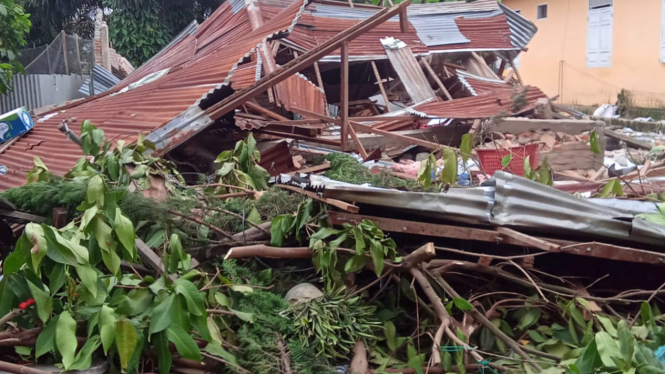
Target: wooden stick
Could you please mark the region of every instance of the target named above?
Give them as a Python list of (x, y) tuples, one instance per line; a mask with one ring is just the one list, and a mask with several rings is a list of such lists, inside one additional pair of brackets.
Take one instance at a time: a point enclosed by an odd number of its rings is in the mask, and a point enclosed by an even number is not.
[(27, 366), (19, 365), (3, 361), (0, 361), (0, 370), (11, 373), (16, 374), (49, 374), (51, 373), (41, 370), (37, 369)]
[(522, 242), (527, 246), (537, 248), (545, 251), (552, 252), (559, 252), (561, 247), (560, 245), (549, 242), (545, 240), (528, 235), (508, 228), (500, 227), (496, 230), (501, 234)]
[[(493, 324), (485, 315), (481, 313), (473, 306), (473, 309), (464, 311), (465, 313), (470, 315), (493, 333), (506, 344), (513, 349), (514, 352), (524, 359), (535, 369), (539, 372), (543, 369), (529, 357), (521, 348), (521, 346)], [(450, 295), (455, 298), (459, 298), (460, 296), (443, 278), (440, 274), (434, 275), (428, 272), (429, 275)]]
[(371, 63), (378, 86), (379, 84), (380, 91), (384, 99), (386, 106), (386, 111), (390, 113), (390, 100), (389, 102), (388, 96), (383, 85), (382, 79), (380, 75), (377, 67), (375, 62), (371, 60)]
[(431, 150), (438, 150), (442, 148), (452, 148), (447, 146), (416, 138), (397, 134), (387, 131), (382, 130), (365, 125), (359, 123), (354, 121), (349, 121), (350, 125), (354, 127), (355, 130), (359, 132), (370, 133), (381, 135), (385, 137), (394, 139), (399, 141), (405, 144), (413, 145), (413, 144), (421, 146)]
[(512, 70), (515, 74), (520, 85), (523, 86), (524, 84), (520, 74), (517, 68), (516, 68), (513, 58), (512, 60), (511, 58), (510, 63)]
[(231, 248), (224, 258), (224, 260), (231, 259), (252, 257), (255, 256), (270, 258), (285, 258), (289, 259), (298, 258), (311, 258), (313, 254), (312, 250), (308, 247), (272, 247), (264, 245), (252, 245), (254, 246), (235, 247)]
[(232, 240), (234, 240), (234, 236), (229, 233), (213, 225), (203, 221), (195, 217), (190, 217), (178, 212), (171, 210), (167, 212), (174, 215), (207, 227), (219, 234)]
[(369, 368), (369, 364), (367, 358), (367, 350), (362, 340), (356, 342), (354, 349), (354, 355), (352, 360), (350, 364), (350, 373), (356, 373), (363, 374), (367, 373)]
[(422, 62), (426, 69), (435, 81), (439, 87), (448, 99), (449, 100), (453, 100), (452, 96), (450, 94), (440, 79), (436, 74), (429, 63), (428, 63), (426, 58), (421, 58), (420, 61)]
[(349, 43), (346, 41), (342, 43), (341, 54), (341, 84), (340, 113), (339, 115), (342, 120), (341, 129), (341, 149), (343, 153), (347, 150), (348, 142), (349, 114)]
[(187, 188), (200, 188), (219, 187), (223, 187), (229, 189), (234, 189), (249, 193), (255, 193), (255, 191), (243, 188), (244, 187), (235, 186), (226, 184), (212, 183), (213, 184), (188, 186)]
[(402, 265), (406, 267), (415, 267), (419, 265), (423, 262), (428, 262), (436, 256), (436, 251), (433, 243), (430, 242), (422, 246), (408, 255), (403, 258)]
[(355, 130), (351, 125), (348, 129), (349, 133), (350, 134), (352, 139), (356, 146), (356, 149), (364, 160), (368, 159), (368, 154), (365, 149), (357, 135), (356, 131)]
[(357, 213), (360, 209), (356, 206), (339, 200), (327, 198), (322, 197), (315, 193), (310, 191), (307, 191), (297, 187), (288, 185), (277, 184), (276, 186), (280, 188), (285, 189), (306, 195), (314, 199), (325, 203), (334, 206), (351, 213)]
[(292, 172), (291, 172), (287, 174), (293, 176), (298, 173), (309, 174), (313, 173), (317, 173), (328, 170), (331, 166), (329, 161), (323, 161), (325, 162), (320, 165), (314, 166), (302, 169)]
[(224, 209), (218, 208), (208, 207), (204, 207), (204, 209), (206, 209), (219, 212), (228, 214), (244, 221), (251, 226), (252, 226), (264, 232), (265, 234), (270, 235), (270, 232), (259, 225), (247, 220), (246, 217), (241, 216), (241, 215)]
[(238, 197), (242, 197), (252, 195), (254, 194), (253, 190), (252, 192), (244, 192), (232, 193), (220, 195), (215, 195), (216, 198), (221, 199), (234, 198)]

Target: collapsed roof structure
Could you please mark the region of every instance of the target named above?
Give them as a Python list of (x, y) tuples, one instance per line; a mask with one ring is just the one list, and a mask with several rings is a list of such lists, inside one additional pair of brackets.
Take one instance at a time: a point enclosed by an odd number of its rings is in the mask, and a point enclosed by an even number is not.
[[(395, 130), (420, 127), (412, 114), (441, 118), (464, 118), (454, 110), (460, 97), (482, 94), (484, 84), (509, 96), (515, 88), (499, 79), (476, 52), (489, 51), (488, 59), (504, 58), (502, 66), (522, 50), (537, 30), (533, 24), (494, 0), (410, 5), (405, 4), (389, 9), (374, 6), (327, 1), (275, 0), (237, 0), (225, 3), (201, 25), (192, 24), (154, 57), (109, 91), (40, 115), (33, 131), (0, 148), (0, 163), (7, 167), (8, 173), (0, 177), (0, 190), (22, 185), (32, 164), (33, 156), (40, 156), (53, 173), (63, 175), (81, 155), (78, 146), (68, 141), (56, 128), (64, 121), (74, 128), (86, 119), (105, 131), (109, 137), (133, 142), (141, 132), (157, 144), (159, 153), (165, 154), (203, 130), (218, 126), (222, 122), (233, 123), (243, 128), (261, 127), (262, 133), (282, 136), (289, 131), (294, 138), (325, 138), (322, 124), (296, 123), (299, 118), (314, 118), (345, 110), (329, 105), (345, 101), (337, 99), (344, 88), (340, 80), (340, 45), (348, 41), (348, 61), (353, 62), (347, 71), (352, 89), (346, 99), (352, 102), (382, 92), (384, 105), (381, 112), (403, 122), (398, 126), (376, 126), (376, 132), (384, 128)], [(453, 98), (441, 80), (454, 80), (461, 76), (466, 88)], [(496, 112), (496, 101), (489, 105), (486, 100), (467, 102), (471, 107), (490, 105), (478, 117)], [(296, 68), (270, 82), (275, 88), (259, 85), (276, 73), (297, 64)], [(250, 91), (254, 100), (230, 101), (232, 95)], [(529, 89), (528, 101), (532, 104), (544, 94), (536, 89)], [(326, 145), (346, 145), (335, 132), (327, 134), (338, 140), (324, 140)], [(391, 108), (421, 104), (396, 116)], [(234, 118), (228, 114), (239, 108), (243, 110)], [(343, 139), (347, 138), (346, 126), (342, 126)], [(447, 60), (464, 62), (466, 66), (458, 65)], [(268, 121), (283, 121), (281, 127)]]

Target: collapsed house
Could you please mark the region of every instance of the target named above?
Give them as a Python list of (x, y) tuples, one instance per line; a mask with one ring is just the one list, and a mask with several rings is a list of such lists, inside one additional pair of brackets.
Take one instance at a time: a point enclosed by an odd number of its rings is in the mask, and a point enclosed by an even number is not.
[[(457, 356), (454, 371), (588, 373), (617, 366), (639, 374), (663, 371), (653, 336), (661, 332), (649, 304), (663, 292), (658, 274), (665, 258), (662, 245), (665, 231), (657, 194), (663, 190), (656, 178), (665, 167), (658, 161), (648, 161), (640, 168), (625, 169), (620, 158), (633, 147), (649, 148), (653, 146), (553, 102), (539, 89), (523, 82), (513, 61), (537, 31), (532, 23), (494, 0), (416, 4), (405, 2), (390, 8), (325, 0), (234, 0), (226, 2), (201, 25), (191, 24), (156, 56), (104, 93), (37, 115), (34, 128), (0, 146), (1, 186), (10, 208), (0, 211), (17, 234), (25, 223), (51, 214), (49, 196), (66, 206), (53, 214), (53, 238), (62, 230), (97, 251), (105, 225), (90, 229), (91, 216), (104, 223), (109, 214), (97, 189), (127, 192), (118, 202), (112, 197), (113, 231), (126, 213), (136, 229), (118, 245), (140, 257), (143, 267), (117, 263), (133, 271), (122, 276), (117, 314), (135, 316), (132, 323), (149, 335), (158, 319), (128, 305), (135, 295), (158, 305), (153, 311), (196, 309), (198, 313), (178, 321), (207, 354), (190, 356), (175, 343), (179, 357), (172, 362), (140, 361), (153, 371), (200, 372), (219, 370), (247, 373), (246, 366), (262, 373), (327, 373), (334, 362), (336, 372), (385, 373), (452, 373), (451, 355)], [(359, 299), (381, 309), (381, 320), (365, 328), (365, 314), (350, 324), (364, 330), (339, 343), (339, 329), (306, 331), (295, 346), (292, 326), (306, 327), (311, 321), (293, 312), (291, 280), (302, 272), (326, 288), (334, 284), (344, 296), (316, 289), (294, 296), (308, 306), (325, 297), (331, 315)], [(92, 191), (71, 174), (73, 165), (98, 165), (80, 137), (94, 137), (80, 124), (87, 119), (115, 146), (142, 145), (120, 155), (128, 186), (116, 180)], [(266, 170), (265, 186), (247, 182), (229, 186), (223, 178), (241, 163)], [(197, 278), (191, 297), (169, 305), (167, 276), (176, 287)], [(158, 157), (177, 169), (162, 176), (145, 173), (145, 157)], [(641, 351), (618, 360), (593, 358), (621, 343)], [(316, 358), (301, 354), (313, 336), (318, 336)], [(256, 307), (254, 297), (272, 298), (266, 311)], [(419, 352), (422, 338), (431, 349), (430, 362)], [(47, 172), (57, 177), (19, 187)], [(256, 261), (241, 271), (233, 260)], [(34, 238), (21, 237), (25, 252)], [(255, 336), (267, 337), (270, 344), (258, 344)], [(288, 314), (288, 327), (275, 326)], [(632, 306), (644, 302), (638, 318)], [(0, 332), (12, 340), (16, 330)], [(342, 355), (334, 349), (347, 345)]]

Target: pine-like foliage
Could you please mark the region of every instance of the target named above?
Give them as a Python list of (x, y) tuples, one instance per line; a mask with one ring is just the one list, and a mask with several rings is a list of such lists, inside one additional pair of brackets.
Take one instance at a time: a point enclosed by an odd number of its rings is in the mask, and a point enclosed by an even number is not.
[(65, 181), (61, 179), (56, 179), (51, 181), (34, 183), (29, 184), (19, 187), (10, 189), (1, 194), (0, 196), (11, 202), (21, 211), (50, 218), (54, 207), (66, 207), (70, 215), (68, 218), (72, 218), (76, 211), (76, 207), (86, 198), (87, 190), (87, 182)]
[(390, 188), (404, 188), (410, 190), (416, 190), (420, 188), (416, 182), (410, 181), (395, 177), (383, 171), (377, 174), (372, 174), (368, 168), (360, 164), (355, 158), (343, 153), (331, 153), (322, 158), (325, 160), (330, 161), (331, 165), (330, 169), (325, 174), (326, 177), (339, 181), (355, 184), (361, 184), (368, 183), (375, 187)]

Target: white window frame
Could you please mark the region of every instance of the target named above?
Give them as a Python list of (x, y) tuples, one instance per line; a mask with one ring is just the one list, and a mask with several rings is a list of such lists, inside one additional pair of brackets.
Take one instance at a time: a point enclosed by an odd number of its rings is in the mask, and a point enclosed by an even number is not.
[[(544, 20), (548, 18), (549, 14), (549, 8), (548, 3), (542, 3), (537, 5), (536, 14), (536, 19), (539, 20)], [(540, 14), (539, 9), (541, 6), (545, 6), (546, 13), (545, 17), (539, 18)]]
[[(587, 21), (587, 44), (586, 55), (587, 67), (595, 68), (610, 67), (612, 64), (613, 42), (613, 0), (589, 0), (589, 5)], [(597, 40), (593, 41), (598, 47), (598, 51), (591, 51), (590, 48), (594, 35), (592, 34), (592, 19), (598, 17), (593, 21), (597, 22)], [(609, 14), (610, 19), (609, 22), (609, 28), (603, 29), (603, 15)], [(601, 45), (604, 38), (607, 44), (603, 49)], [(592, 52), (594, 55), (592, 58)]]

